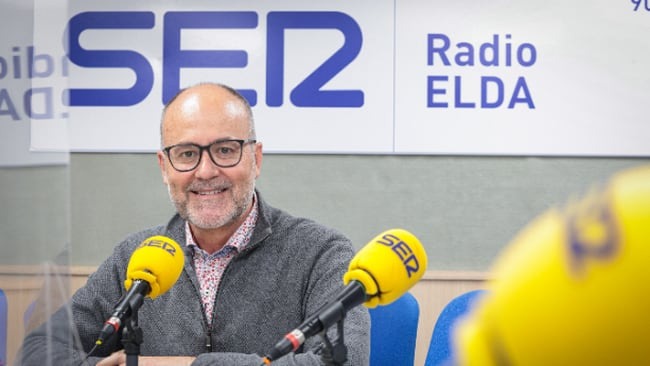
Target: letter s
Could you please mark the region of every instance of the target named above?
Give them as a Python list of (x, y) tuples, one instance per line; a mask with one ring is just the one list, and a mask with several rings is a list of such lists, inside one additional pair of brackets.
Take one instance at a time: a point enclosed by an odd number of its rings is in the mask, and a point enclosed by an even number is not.
[(68, 24), (68, 56), (71, 61), (80, 67), (99, 68), (129, 68), (135, 72), (136, 80), (133, 86), (127, 89), (68, 89), (70, 106), (128, 106), (136, 104), (145, 99), (152, 89), (154, 80), (153, 68), (142, 54), (133, 51), (121, 50), (87, 50), (81, 47), (79, 40), (81, 33), (88, 29), (150, 29), (154, 27), (155, 21), (155, 15), (151, 12), (83, 12), (72, 17)]

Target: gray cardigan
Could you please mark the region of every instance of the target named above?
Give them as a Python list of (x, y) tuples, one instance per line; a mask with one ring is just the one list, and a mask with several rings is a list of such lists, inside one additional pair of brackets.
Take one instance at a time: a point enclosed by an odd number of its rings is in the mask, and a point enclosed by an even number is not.
[[(343, 288), (342, 277), (354, 253), (350, 241), (341, 234), (307, 219), (294, 217), (267, 204), (258, 193), (260, 213), (249, 245), (233, 259), (226, 269), (216, 295), (214, 320), (209, 326), (201, 307), (198, 281), (190, 258), (186, 255), (184, 269), (175, 285), (166, 293), (153, 300), (146, 298), (138, 313), (138, 323), (144, 334), (140, 355), (183, 355), (198, 356), (193, 365), (259, 366), (263, 356), (289, 331), (297, 327), (304, 319), (330, 300)], [(136, 246), (149, 236), (160, 234), (171, 237), (181, 245), (185, 244), (184, 221), (176, 214), (166, 226), (160, 226), (130, 235), (115, 248), (113, 253), (89, 278), (86, 285), (74, 294), (68, 306), (58, 310), (49, 321), (26, 337), (21, 355), (24, 365), (45, 365), (50, 358), (53, 365), (78, 365), (82, 358), (93, 346), (101, 327), (125, 292), (123, 286), (127, 263)], [(369, 316), (366, 309), (359, 305), (345, 316), (345, 343), (348, 348), (348, 365), (367, 365), (369, 361)], [(317, 336), (308, 339), (299, 351), (276, 360), (272, 365), (323, 365), (319, 354), (323, 339)], [(94, 353), (88, 362), (93, 364), (121, 347), (120, 337), (114, 337)], [(334, 325), (328, 332), (332, 339), (336, 338)], [(74, 328), (70, 327), (69, 314), (74, 318)], [(78, 351), (80, 339), (83, 352)]]

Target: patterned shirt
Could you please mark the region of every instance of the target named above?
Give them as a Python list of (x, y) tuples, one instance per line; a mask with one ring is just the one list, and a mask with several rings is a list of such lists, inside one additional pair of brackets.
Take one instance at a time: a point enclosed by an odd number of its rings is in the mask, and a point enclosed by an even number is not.
[(194, 267), (199, 282), (203, 308), (209, 325), (212, 322), (215, 299), (218, 287), (223, 274), (228, 264), (236, 254), (242, 251), (249, 242), (251, 237), (257, 220), (258, 212), (258, 206), (256, 197), (254, 196), (253, 208), (243, 223), (229, 239), (223, 248), (214, 253), (210, 254), (198, 246), (194, 239), (188, 222), (185, 223), (185, 228), (187, 241), (186, 245), (193, 249)]

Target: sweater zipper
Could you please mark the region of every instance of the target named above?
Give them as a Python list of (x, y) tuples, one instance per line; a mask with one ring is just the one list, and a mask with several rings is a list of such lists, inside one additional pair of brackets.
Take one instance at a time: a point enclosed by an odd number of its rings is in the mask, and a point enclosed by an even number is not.
[[(207, 352), (212, 352), (211, 330), (214, 323), (214, 319), (216, 315), (217, 304), (217, 300), (221, 286), (218, 286), (215, 296), (212, 317), (212, 322), (208, 322), (207, 317), (203, 314), (204, 319), (207, 326), (207, 332), (206, 336), (205, 345)], [(239, 257), (249, 248), (245, 248), (242, 252), (236, 254), (228, 264), (224, 270), (222, 277), (222, 282), (225, 277), (225, 275), (228, 269), (238, 256)]]
[[(212, 317), (211, 322), (208, 322), (207, 315), (203, 314), (207, 327), (205, 343), (206, 352), (212, 352), (212, 340), (211, 338), (212, 334), (211, 330), (214, 325), (215, 318), (216, 314), (216, 302), (220, 288), (220, 285), (216, 291), (213, 306)], [(222, 281), (227, 270), (230, 265), (230, 262), (224, 270), (224, 272), (222, 275)]]
[(210, 329), (207, 330), (205, 346), (208, 353), (211, 352), (212, 352), (211, 331)]
[[(212, 351), (212, 337), (211, 339), (212, 333), (212, 322), (209, 322), (207, 317), (204, 312), (201, 308), (201, 312), (203, 316), (205, 327), (206, 332), (205, 337), (205, 348), (207, 353), (213, 352)], [(200, 298), (200, 293), (199, 296)]]

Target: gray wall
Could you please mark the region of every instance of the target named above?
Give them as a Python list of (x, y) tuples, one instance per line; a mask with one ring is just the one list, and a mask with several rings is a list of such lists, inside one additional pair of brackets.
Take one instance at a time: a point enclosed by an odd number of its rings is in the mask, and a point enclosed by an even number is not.
[[(563, 205), (569, 198), (582, 195), (590, 186), (604, 181), (613, 173), (625, 168), (648, 163), (648, 159), (483, 157), (332, 155), (269, 155), (265, 156), (258, 187), (267, 201), (296, 215), (310, 217), (341, 230), (360, 248), (381, 231), (400, 226), (414, 233), (427, 248), (430, 270), (486, 270), (499, 252), (523, 226), (551, 206)], [(35, 263), (53, 257), (62, 249), (70, 248), (72, 265), (96, 265), (111, 252), (113, 246), (128, 234), (141, 228), (166, 222), (173, 210), (160, 176), (155, 154), (101, 154), (73, 153), (68, 166), (0, 169), (2, 240), (0, 263)]]

